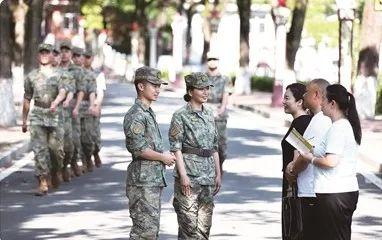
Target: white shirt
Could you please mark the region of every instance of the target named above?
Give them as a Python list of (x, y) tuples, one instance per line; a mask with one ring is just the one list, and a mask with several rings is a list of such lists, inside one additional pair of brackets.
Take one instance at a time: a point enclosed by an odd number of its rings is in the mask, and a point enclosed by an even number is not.
[(103, 72), (100, 72), (96, 78), (97, 93), (98, 95), (101, 91), (105, 91), (106, 89), (106, 83), (105, 76)]
[[(303, 136), (306, 139), (311, 143), (311, 145), (315, 146), (314, 153), (315, 156), (323, 155), (323, 152), (316, 151), (316, 147), (321, 145), (325, 138), (327, 132), (332, 124), (331, 119), (323, 114), (322, 111), (314, 115), (304, 133)], [(315, 197), (314, 186), (314, 168), (310, 163), (305, 170), (299, 173), (297, 178), (298, 190), (298, 197)]]
[(356, 169), (358, 150), (358, 145), (355, 140), (353, 131), (351, 125), (347, 119), (340, 119), (333, 123), (327, 134), (325, 141), (320, 148), (325, 149), (325, 154), (336, 154), (339, 158), (339, 162), (337, 166), (328, 169), (320, 168), (316, 166), (314, 167), (315, 181), (315, 185), (314, 189), (316, 193), (337, 193), (358, 191), (358, 182), (356, 176)]

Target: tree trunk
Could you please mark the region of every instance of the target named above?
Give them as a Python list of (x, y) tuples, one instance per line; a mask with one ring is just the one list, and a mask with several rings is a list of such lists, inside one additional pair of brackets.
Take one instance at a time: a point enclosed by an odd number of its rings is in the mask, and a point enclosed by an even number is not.
[(41, 27), (43, 8), (43, 0), (32, 0), (29, 7), (26, 18), (25, 24), (25, 28), (24, 63), (24, 73), (27, 74), (34, 68), (39, 64), (37, 62), (38, 46), (42, 40), (41, 31)]
[(237, 0), (237, 4), (239, 12), (240, 22), (240, 66), (248, 66), (249, 60), (249, 38), (250, 24), (251, 4), (251, 0)]
[(377, 70), (379, 59), (379, 52), (381, 48), (382, 34), (382, 11), (374, 11), (374, 1), (369, 0), (365, 2), (363, 13), (362, 23), (361, 30), (361, 36), (360, 51), (358, 60), (357, 69), (357, 74), (359, 74), (360, 68), (362, 63), (365, 63), (366, 76), (372, 76), (377, 77)]
[(0, 54), (1, 58), (0, 71), (0, 125), (2, 127), (16, 126), (16, 120), (15, 109), (14, 107), (12, 86), (11, 57), (12, 49), (9, 40), (11, 36), (11, 16), (9, 6), (7, 1), (4, 1), (0, 6)]
[(287, 44), (286, 55), (288, 67), (291, 69), (294, 69), (294, 66), (296, 54), (300, 45), (301, 38), (301, 34), (302, 32), (305, 19), (306, 9), (308, 4), (308, 0), (296, 0), (294, 10), (293, 9), (292, 21), (290, 29), (287, 35)]

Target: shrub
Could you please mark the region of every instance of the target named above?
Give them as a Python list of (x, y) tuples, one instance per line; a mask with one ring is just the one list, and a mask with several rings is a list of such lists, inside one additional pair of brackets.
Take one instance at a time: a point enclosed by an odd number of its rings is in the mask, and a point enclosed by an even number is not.
[(251, 89), (254, 90), (269, 92), (273, 92), (274, 78), (268, 77), (266, 77), (252, 76), (251, 79)]

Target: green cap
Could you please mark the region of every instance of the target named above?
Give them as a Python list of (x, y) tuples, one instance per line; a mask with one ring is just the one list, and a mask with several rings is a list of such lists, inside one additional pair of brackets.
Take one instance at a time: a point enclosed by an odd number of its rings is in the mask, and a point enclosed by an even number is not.
[(82, 55), (84, 51), (83, 50), (83, 49), (78, 47), (74, 47), (73, 46), (72, 51), (73, 54)]
[(143, 81), (147, 81), (153, 84), (163, 84), (165, 85), (169, 84), (165, 81), (161, 80), (161, 72), (158, 70), (150, 67), (144, 66), (145, 67), (138, 68), (135, 72), (134, 82)]
[(69, 40), (63, 40), (60, 45), (60, 50), (62, 48), (66, 48), (71, 49), (72, 47), (71, 41)]
[(90, 57), (93, 56), (93, 52), (91, 48), (87, 48), (84, 52), (83, 55), (86, 56)]
[(39, 45), (38, 50), (39, 52), (45, 50), (50, 52), (53, 51), (53, 46), (51, 44), (43, 43)]
[(200, 72), (196, 72), (185, 76), (185, 78), (186, 86), (188, 87), (203, 88), (209, 86), (213, 87), (213, 83), (212, 85), (211, 83), (208, 76), (204, 73)]

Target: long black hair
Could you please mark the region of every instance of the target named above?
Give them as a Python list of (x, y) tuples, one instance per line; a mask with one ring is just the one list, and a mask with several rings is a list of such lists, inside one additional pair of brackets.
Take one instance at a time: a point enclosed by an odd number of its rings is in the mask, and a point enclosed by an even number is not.
[(328, 100), (329, 101), (330, 101), (334, 100), (337, 104), (338, 105), (340, 110), (342, 111), (349, 121), (352, 127), (354, 135), (356, 141), (359, 145), (361, 144), (362, 132), (360, 122), (357, 111), (354, 96), (350, 93), (348, 92), (346, 88), (339, 84), (332, 84), (334, 85), (329, 85), (326, 90), (326, 96)]

